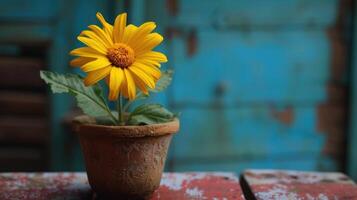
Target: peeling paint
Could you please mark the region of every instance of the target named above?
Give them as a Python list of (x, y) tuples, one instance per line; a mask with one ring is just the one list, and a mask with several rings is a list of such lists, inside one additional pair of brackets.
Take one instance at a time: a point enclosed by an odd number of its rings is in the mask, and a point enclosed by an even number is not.
[(264, 170), (249, 170), (243, 173), (243, 179), (248, 185), (248, 193), (255, 196), (257, 200), (272, 200), (276, 199), (283, 200), (322, 200), (357, 199), (357, 185), (345, 175), (341, 173), (304, 172), (294, 171)]
[(317, 123), (317, 129), (326, 135), (326, 139), (325, 144), (322, 150), (323, 154), (331, 157), (334, 161), (340, 165), (339, 168), (342, 169), (345, 162), (345, 150), (347, 127), (348, 104), (347, 100), (348, 96), (348, 75), (349, 57), (350, 45), (349, 47), (350, 40), (348, 32), (351, 32), (351, 25), (350, 25), (352, 9), (352, 0), (343, 0), (338, 1), (337, 14), (335, 22), (327, 31), (327, 35), (330, 41), (330, 60), (329, 79), (326, 86), (327, 96), (326, 101), (319, 104), (316, 109), (318, 122)]
[(189, 196), (187, 197), (194, 198), (200, 198), (200, 200), (203, 196), (203, 190), (201, 190), (196, 187), (192, 189), (189, 188), (185, 190), (187, 191), (185, 193)]
[[(88, 183), (87, 177), (85, 173), (0, 173), (0, 200), (25, 199), (29, 200), (56, 199), (90, 199), (92, 192)], [(232, 199), (237, 200), (244, 199), (237, 177), (232, 173), (223, 173), (217, 172), (215, 173), (164, 173), (160, 187), (155, 192), (152, 197), (153, 200), (160, 199), (205, 199), (230, 200)], [(93, 199), (96, 198), (94, 194)]]
[(294, 119), (294, 111), (292, 107), (290, 106), (288, 107), (287, 107), (283, 110), (276, 110), (275, 108), (271, 108), (271, 113), (273, 117), (282, 123), (287, 125), (291, 125), (293, 123)]

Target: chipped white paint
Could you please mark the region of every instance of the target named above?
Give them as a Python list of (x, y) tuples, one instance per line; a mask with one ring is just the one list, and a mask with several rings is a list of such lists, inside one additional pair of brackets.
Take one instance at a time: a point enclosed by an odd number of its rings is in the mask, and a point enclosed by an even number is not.
[(204, 199), (203, 194), (203, 190), (201, 190), (196, 187), (192, 189), (189, 189), (191, 188), (186, 189), (185, 193), (189, 198), (193, 198)]
[(169, 188), (171, 190), (177, 191), (182, 189), (184, 183), (188, 184), (189, 183), (194, 180), (198, 180), (211, 177), (222, 177), (222, 176), (226, 177), (230, 180), (234, 181), (238, 181), (238, 177), (233, 173), (217, 172), (210, 173), (200, 172), (198, 173), (167, 173), (163, 174), (163, 176), (161, 180), (161, 186), (165, 186)]
[[(87, 176), (85, 173), (72, 173), (68, 172), (54, 173), (46, 172), (48, 173), (1, 173), (1, 177), (3, 178), (7, 178), (9, 180), (14, 180), (5, 182), (6, 185), (2, 186), (7, 188), (7, 190), (17, 190), (20, 188), (35, 189), (42, 186), (28, 184), (29, 180), (39, 178), (38, 181), (45, 180), (46, 180), (46, 189), (51, 190), (56, 190), (57, 186), (56, 182), (58, 182), (58, 178), (66, 179), (67, 178), (75, 177), (72, 181), (68, 182), (69, 183), (63, 187), (66, 189), (89, 189), (88, 181)], [(16, 177), (16, 179), (13, 178)]]
[[(278, 170), (248, 170), (244, 172), (247, 179), (249, 179), (250, 184), (270, 184), (287, 183), (291, 183), (296, 182), (304, 184), (310, 184), (322, 182), (325, 180), (336, 181), (334, 182), (349, 184), (353, 184), (355, 183), (342, 173), (335, 172), (331, 173), (321, 172), (308, 172), (289, 170), (280, 171)], [(258, 178), (253, 176), (266, 176), (264, 178), (258, 177)], [(251, 177), (250, 174), (255, 174)], [(273, 175), (275, 176), (268, 176)]]
[(299, 198), (297, 194), (295, 192), (287, 191), (287, 187), (283, 185), (278, 185), (280, 184), (276, 185), (271, 189), (269, 191), (263, 192), (259, 192), (254, 195), (256, 195), (258, 199), (269, 200), (278, 200), (276, 199), (283, 200), (304, 200), (300, 198)]
[(306, 195), (307, 199), (308, 200), (315, 200), (315, 198), (311, 195), (307, 193)]
[(322, 194), (319, 194), (318, 199), (319, 200), (329, 200), (329, 199), (326, 195)]

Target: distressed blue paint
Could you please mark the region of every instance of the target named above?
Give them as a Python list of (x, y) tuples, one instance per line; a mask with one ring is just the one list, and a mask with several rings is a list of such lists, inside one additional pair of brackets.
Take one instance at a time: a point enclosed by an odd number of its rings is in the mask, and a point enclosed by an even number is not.
[(200, 160), (192, 160), (184, 162), (176, 161), (173, 168), (171, 170), (176, 172), (193, 171), (203, 171), (201, 170), (210, 171), (217, 171), (218, 169), (221, 171), (233, 171), (239, 174), (245, 170), (250, 168), (261, 169), (283, 169), (300, 170), (304, 170), (311, 171), (316, 170), (317, 166), (319, 166), (319, 169), (324, 169), (328, 171), (339, 170), (334, 166), (328, 165), (324, 168), (325, 162), (322, 158), (312, 155), (314, 156), (306, 156), (302, 157), (296, 156), (291, 156), (290, 158), (282, 159), (273, 159), (265, 158), (253, 160), (244, 160), (240, 159), (234, 160), (218, 160), (209, 162)]
[[(259, 31), (249, 32), (227, 31), (223, 32), (213, 31), (197, 31), (198, 44), (197, 51), (192, 57), (187, 56), (185, 42), (180, 38), (175, 38), (171, 46), (174, 50), (176, 75), (173, 86), (175, 103), (189, 105), (189, 103), (211, 103), (214, 99), (214, 90), (219, 84), (223, 84), (226, 88), (223, 98), (226, 104), (261, 102), (307, 103), (315, 103), (320, 102), (326, 98), (325, 85), (329, 77), (330, 46), (326, 33), (322, 31), (308, 31), (299, 30), (295, 31)], [(196, 80), (200, 77), (199, 81), (191, 82)]]
[(262, 1), (240, 0), (236, 1), (232, 0), (222, 0), (218, 1), (210, 0), (202, 2), (203, 1), (187, 0), (179, 0), (178, 3), (180, 14), (172, 21), (178, 26), (188, 26), (208, 28), (212, 26), (216, 28), (226, 28), (240, 26), (248, 28), (256, 28), (258, 25), (266, 28), (278, 26), (281, 27), (297, 27), (301, 26), (318, 27), (326, 27), (334, 23), (337, 13), (337, 9), (338, 0), (288, 0), (276, 1), (272, 0), (266, 1)]
[[(158, 21), (176, 30), (168, 47), (171, 60), (176, 72), (174, 83), (171, 90), (172, 96), (170, 103), (182, 112), (180, 133), (174, 138), (169, 161), (172, 170), (240, 170), (246, 168), (277, 168), (315, 170), (336, 170), (338, 166), (335, 160), (321, 155), (326, 141), (324, 134), (317, 130), (318, 125), (316, 113), (317, 106), (326, 100), (326, 85), (330, 78), (331, 52), (330, 40), (326, 30), (335, 23), (338, 7), (338, 1), (334, 0), (307, 1), (303, 0), (269, 1), (256, 2), (245, 0), (200, 1), (180, 0), (177, 15), (170, 15), (158, 7), (153, 10), (161, 16), (170, 16)], [(281, 109), (291, 105), (294, 117), (290, 125), (273, 118), (272, 108)], [(188, 55), (189, 35), (193, 32), (196, 37), (196, 50), (192, 55)], [(224, 88), (220, 95), (216, 93), (217, 88)], [(163, 3), (158, 0), (154, 2)]]
[(1, 32), (0, 33), (0, 37), (2, 41), (9, 41), (18, 42), (23, 41), (34, 42), (49, 41), (52, 39), (53, 27), (48, 24), (21, 24), (23, 25), (15, 24), (8, 24), (6, 25), (0, 25)]
[(130, 10), (129, 11), (129, 15), (130, 23), (131, 23), (138, 26), (139, 25), (143, 23), (145, 19), (145, 1), (143, 0), (131, 0)]
[(58, 16), (59, 10), (58, 11), (59, 1), (55, 0), (51, 1), (45, 0), (10, 0), (12, 1), (6, 0), (1, 0), (0, 3), (1, 4), (0, 9), (0, 19), (8, 21), (16, 20), (25, 21), (48, 21), (53, 20), (54, 17)]
[(181, 131), (175, 137), (173, 141), (175, 152), (175, 159), (196, 158), (203, 159), (216, 158), (243, 157), (248, 158), (273, 156), (278, 158), (293, 155), (306, 154), (319, 155), (323, 146), (324, 140), (324, 135), (319, 133), (316, 129), (316, 119), (314, 107), (294, 107), (294, 121), (290, 124), (285, 124), (272, 117), (271, 108), (268, 106), (256, 106), (234, 109), (183, 109), (181, 119)]

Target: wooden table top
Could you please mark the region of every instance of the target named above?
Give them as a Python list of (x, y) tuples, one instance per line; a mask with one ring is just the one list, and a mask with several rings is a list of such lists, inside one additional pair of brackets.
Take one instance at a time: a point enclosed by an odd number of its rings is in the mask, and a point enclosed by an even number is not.
[[(85, 173), (0, 173), (0, 200), (14, 200), (14, 199), (29, 200), (68, 199), (74, 200), (94, 199), (87, 178)], [(237, 199), (244, 199), (239, 183), (238, 178), (235, 174), (231, 173), (212, 172), (210, 173), (198, 172), (200, 173), (164, 173), (162, 178), (160, 187), (154, 194), (152, 199)]]
[[(246, 170), (239, 178), (234, 173), (220, 172), (201, 172), (179, 173), (164, 173), (162, 178), (160, 187), (154, 194), (152, 199), (193, 199), (238, 200), (244, 199), (269, 200), (281, 199), (296, 200), (342, 200), (357, 199), (357, 185), (348, 177), (341, 173), (301, 172), (293, 171), (271, 170)], [(73, 172), (58, 172), (56, 173), (0, 173), (0, 200), (7, 200), (22, 199), (26, 200), (70, 199), (76, 200), (95, 199), (95, 195), (91, 191), (85, 172), (71, 173)]]

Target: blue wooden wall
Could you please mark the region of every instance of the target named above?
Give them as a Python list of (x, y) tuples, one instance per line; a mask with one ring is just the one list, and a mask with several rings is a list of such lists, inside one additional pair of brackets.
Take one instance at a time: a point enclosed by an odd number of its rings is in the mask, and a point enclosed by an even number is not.
[[(343, 157), (346, 152), (343, 141), (346, 136), (346, 124), (343, 123), (346, 106), (341, 99), (349, 81), (346, 79), (348, 54), (347, 50), (348, 37), (343, 36), (348, 29), (348, 14), (341, 16), (341, 12), (349, 13), (348, 2), (333, 0), (303, 1), (305, 0), (267, 1), (226, 0), (218, 1), (172, 0), (166, 1), (159, 0), (148, 4), (147, 18), (157, 20), (167, 38), (167, 50), (170, 62), (166, 65), (175, 69), (174, 82), (169, 93), (168, 104), (178, 111), (182, 112), (180, 133), (174, 138), (169, 161), (169, 170), (178, 171), (207, 170), (229, 170), (238, 172), (246, 168), (278, 168), (308, 170), (343, 170)], [(330, 90), (341, 92), (331, 94)], [(335, 72), (336, 65), (340, 71)], [(330, 101), (335, 97), (338, 101)]]
[[(328, 0), (270, 0), (260, 1), (238, 0), (154, 0), (150, 1), (138, 0), (125, 1), (75, 0), (52, 1), (40, 0), (14, 0), (12, 1), (0, 1), (0, 17), (3, 21), (9, 19), (21, 19), (26, 21), (21, 26), (11, 25), (13, 29), (1, 28), (0, 37), (17, 33), (19, 37), (32, 39), (43, 38), (51, 40), (53, 44), (49, 56), (51, 68), (59, 72), (70, 71), (68, 51), (79, 44), (74, 37), (89, 24), (96, 23), (94, 16), (98, 10), (111, 20), (117, 12), (128, 11), (131, 22), (139, 24), (147, 20), (156, 20), (159, 30), (165, 37), (165, 43), (159, 49), (168, 54), (169, 62), (163, 67), (175, 69), (174, 83), (166, 93), (156, 96), (152, 100), (159, 101), (182, 113), (181, 118), (181, 130), (174, 139), (170, 151), (167, 171), (218, 170), (240, 171), (246, 168), (280, 168), (310, 170), (344, 170), (344, 164), (346, 124), (342, 123), (347, 104), (340, 99), (345, 97), (345, 89), (349, 83), (349, 79), (346, 75), (348, 67), (348, 27), (343, 23), (349, 19), (348, 1)], [(52, 102), (53, 116), (52, 151), (53, 169), (78, 169), (82, 167), (78, 152), (71, 158), (74, 164), (65, 157), (65, 138), (59, 122), (71, 107), (71, 101), (63, 96), (54, 96)]]

